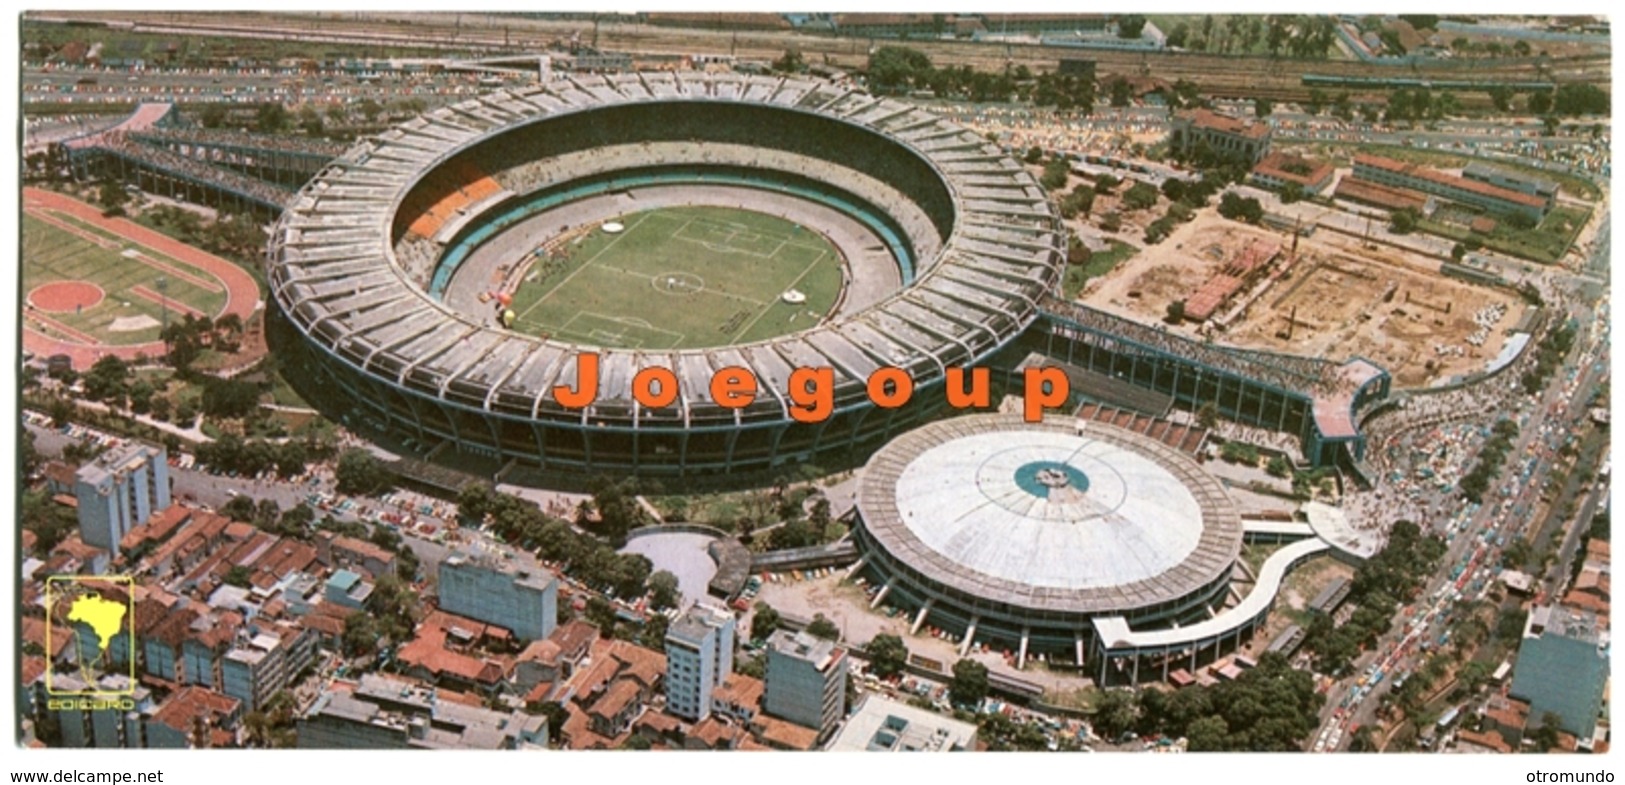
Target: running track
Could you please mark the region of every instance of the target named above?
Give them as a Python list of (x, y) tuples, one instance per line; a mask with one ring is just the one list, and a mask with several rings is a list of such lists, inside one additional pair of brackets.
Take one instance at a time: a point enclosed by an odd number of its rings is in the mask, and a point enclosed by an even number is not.
[[(24, 188), (25, 210), (44, 208), (63, 212), (208, 273), (223, 283), (227, 291), (227, 302), (219, 315), (235, 312), (246, 325), (259, 303), (259, 294), (256, 282), (248, 273), (232, 263), (170, 238), (127, 219), (103, 217), (99, 209), (61, 194), (34, 188)], [(139, 355), (161, 357), (166, 349), (161, 341), (135, 345), (109, 346), (52, 338), (37, 331), (24, 319), (23, 346), (26, 351), (42, 356), (65, 354), (72, 358), (73, 368), (83, 371), (103, 356), (111, 354), (131, 361)]]

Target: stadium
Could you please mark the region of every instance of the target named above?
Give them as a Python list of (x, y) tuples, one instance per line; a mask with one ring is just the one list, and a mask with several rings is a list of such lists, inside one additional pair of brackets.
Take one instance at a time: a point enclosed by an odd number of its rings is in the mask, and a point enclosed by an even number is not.
[[(917, 107), (828, 83), (791, 77), (646, 73), (568, 79), (480, 97), (433, 111), (358, 143), (303, 186), (275, 226), (268, 253), (272, 296), (322, 365), (317, 383), (333, 387), (361, 418), (423, 443), (451, 443), (458, 451), (562, 471), (635, 471), (652, 476), (752, 472), (873, 446), (932, 415), (942, 404), (946, 369), (981, 364), (1038, 319), (1040, 300), (1054, 288), (1062, 261), (1057, 222), (1034, 178), (996, 145)], [(833, 414), (818, 422), (797, 422), (786, 395), (792, 369), (833, 369)], [(877, 408), (865, 392), (869, 375), (888, 366), (905, 369), (915, 385), (911, 404), (898, 408)], [(629, 392), (637, 370), (667, 368), (678, 381), (679, 396), (669, 407), (645, 408)], [(580, 354), (599, 355), (598, 396), (586, 409), (562, 407), (551, 391), (576, 384)], [(712, 399), (710, 379), (733, 367), (760, 379), (760, 393), (742, 409)]]

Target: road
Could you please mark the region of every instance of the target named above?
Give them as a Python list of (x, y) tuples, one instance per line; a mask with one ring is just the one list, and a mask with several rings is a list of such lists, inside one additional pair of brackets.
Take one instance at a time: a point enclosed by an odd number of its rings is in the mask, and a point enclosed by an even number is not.
[[(1385, 677), (1374, 687), (1361, 687), (1366, 678), (1342, 680), (1329, 691), (1326, 711), (1309, 744), (1325, 739), (1327, 752), (1347, 747), (1355, 727), (1373, 724), (1382, 697), (1390, 691), (1395, 675), (1412, 673), (1427, 655), (1422, 646), (1448, 629), (1456, 602), (1483, 598), (1494, 566), (1500, 563), (1501, 542), (1521, 534), (1536, 510), (1556, 453), (1572, 435), (1574, 424), (1584, 418), (1596, 387), (1607, 379), (1607, 300), (1585, 296), (1598, 291), (1589, 282), (1568, 280), (1574, 319), (1581, 327), (1575, 345), (1537, 400), (1522, 397), (1514, 410), (1505, 413), (1521, 420), (1520, 433), (1502, 477), (1480, 505), (1464, 505), (1446, 528), (1449, 545), (1439, 571), (1428, 583), (1410, 615), (1397, 617), (1395, 626), (1372, 651), (1356, 661), (1355, 673), (1368, 678), (1380, 669)], [(1560, 558), (1546, 578), (1554, 588), (1560, 588), (1581, 527), (1578, 523), (1565, 533)], [(1608, 253), (1608, 236), (1603, 232), (1594, 245), (1592, 264)], [(1578, 520), (1586, 523), (1601, 497), (1594, 488)]]

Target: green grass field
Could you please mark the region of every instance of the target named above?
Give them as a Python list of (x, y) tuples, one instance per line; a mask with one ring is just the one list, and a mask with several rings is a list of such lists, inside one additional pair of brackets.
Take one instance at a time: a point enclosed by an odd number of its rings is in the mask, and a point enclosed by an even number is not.
[[(513, 297), (514, 330), (574, 342), (614, 347), (662, 350), (722, 346), (753, 342), (812, 327), (833, 309), (839, 298), (843, 279), (839, 253), (823, 236), (778, 217), (727, 208), (689, 207), (652, 210), (621, 217), (626, 230), (615, 235), (597, 230), (563, 249), (564, 257), (537, 258)], [(791, 288), (805, 295), (805, 302), (791, 305), (780, 297)]]
[[(160, 276), (166, 277), (166, 297), (212, 317), (225, 307), (227, 295), (224, 285), (208, 274), (152, 250), (134, 244), (66, 216), (52, 213), (50, 217), (72, 228), (61, 227), (34, 215), (24, 215), (22, 225), (22, 291), (25, 297), (38, 286), (57, 281), (84, 281), (100, 287), (105, 295), (101, 302), (80, 312), (48, 313), (43, 315), (110, 345), (143, 343), (158, 340), (164, 312), (160, 303), (136, 292), (137, 286), (156, 295)], [(132, 250), (180, 273), (213, 284), (214, 291), (135, 258), (123, 255)], [(173, 320), (185, 317), (182, 310), (170, 307), (168, 317)]]

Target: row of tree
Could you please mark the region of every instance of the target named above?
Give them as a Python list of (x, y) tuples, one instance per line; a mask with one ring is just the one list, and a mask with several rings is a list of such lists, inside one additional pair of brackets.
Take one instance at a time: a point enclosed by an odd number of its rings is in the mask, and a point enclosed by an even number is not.
[[(533, 503), (513, 495), (495, 492), (485, 483), (473, 483), (458, 495), (459, 515), (469, 526), (485, 522), (489, 531), (505, 542), (533, 551), (542, 559), (563, 565), (565, 573), (587, 586), (629, 601), (645, 595), (653, 566), (647, 558), (637, 554), (618, 554), (613, 547), (562, 519), (545, 514)], [(596, 508), (600, 527), (612, 519), (643, 519), (645, 515), (622, 483), (603, 483), (584, 514)], [(593, 525), (591, 520), (582, 518), (583, 523)], [(617, 527), (631, 525), (621, 522)]]
[(1414, 522), (1401, 520), (1394, 525), (1384, 548), (1358, 568), (1351, 582), (1347, 601), (1356, 607), (1348, 621), (1338, 626), (1328, 614), (1316, 612), (1307, 629), (1304, 646), (1314, 654), (1317, 670), (1336, 676), (1348, 675), (1356, 657), (1390, 629), (1400, 604), (1414, 599), (1426, 577), (1432, 573), (1445, 552), (1445, 543), (1438, 537), (1424, 534)]

